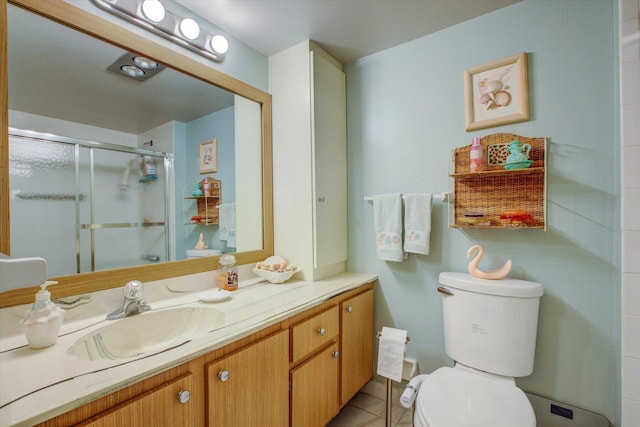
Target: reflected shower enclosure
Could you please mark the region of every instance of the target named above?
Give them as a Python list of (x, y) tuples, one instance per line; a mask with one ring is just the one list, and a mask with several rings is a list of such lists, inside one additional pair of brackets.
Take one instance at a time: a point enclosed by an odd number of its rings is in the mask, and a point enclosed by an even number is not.
[(173, 155), (148, 150), (44, 134), (9, 128), (9, 165), (11, 200), (11, 257), (42, 257), (47, 260), (49, 277), (124, 267), (169, 260), (170, 249), (168, 204), (170, 175), (173, 169)]

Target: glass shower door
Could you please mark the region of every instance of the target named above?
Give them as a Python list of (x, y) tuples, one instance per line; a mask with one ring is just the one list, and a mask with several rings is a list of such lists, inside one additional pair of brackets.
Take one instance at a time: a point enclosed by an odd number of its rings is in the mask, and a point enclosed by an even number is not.
[(169, 260), (170, 249), (167, 202), (168, 174), (172, 169), (172, 156), (137, 149), (11, 129), (9, 142), (11, 206), (11, 257), (42, 257), (47, 260), (49, 277), (132, 266)]
[(76, 189), (76, 147), (72, 145), (45, 141), (30, 140), (10, 135), (9, 144), (10, 204), (11, 242), (11, 257), (41, 257), (47, 259), (49, 276), (56, 276), (77, 273), (76, 209), (79, 204), (88, 204), (87, 193), (78, 193)]

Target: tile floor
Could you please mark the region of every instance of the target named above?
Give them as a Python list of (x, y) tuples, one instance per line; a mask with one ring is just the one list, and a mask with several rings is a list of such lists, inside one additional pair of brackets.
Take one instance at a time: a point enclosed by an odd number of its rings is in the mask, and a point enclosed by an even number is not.
[[(364, 386), (326, 427), (385, 427), (386, 413), (386, 383), (379, 382), (372, 380)], [(392, 410), (392, 417), (391, 419), (393, 427), (412, 427), (412, 409), (406, 409), (400, 405), (398, 399), (399, 395), (404, 389), (404, 385), (400, 391), (397, 387), (393, 387)]]

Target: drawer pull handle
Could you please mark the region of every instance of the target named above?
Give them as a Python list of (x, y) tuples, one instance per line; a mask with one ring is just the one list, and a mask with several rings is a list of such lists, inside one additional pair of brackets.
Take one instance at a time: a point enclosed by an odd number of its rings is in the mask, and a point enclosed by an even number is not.
[(353, 307), (351, 306), (347, 306), (346, 308), (346, 312), (350, 313), (353, 312)]
[(222, 370), (224, 371), (219, 371), (217, 375), (219, 379), (221, 382), (225, 382), (227, 381), (229, 377), (229, 372), (226, 370)]
[(334, 351), (332, 354), (333, 357), (337, 359), (338, 359), (340, 355), (339, 351)]
[(324, 336), (326, 332), (325, 328), (319, 328), (317, 331), (320, 336)]
[(178, 393), (178, 398), (180, 403), (183, 404), (187, 403), (190, 399), (190, 392), (187, 390), (183, 390), (179, 392)]

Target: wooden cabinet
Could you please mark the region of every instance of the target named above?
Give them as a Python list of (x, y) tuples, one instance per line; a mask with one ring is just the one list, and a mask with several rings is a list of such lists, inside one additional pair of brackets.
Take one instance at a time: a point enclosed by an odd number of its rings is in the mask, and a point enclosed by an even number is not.
[(206, 375), (207, 425), (211, 427), (252, 426), (260, 419), (260, 425), (278, 427), (288, 425), (289, 390), (288, 379), (289, 366), (288, 361), (288, 332), (282, 331), (274, 335), (248, 346), (219, 360), (206, 364)]
[(369, 290), (363, 293), (343, 301), (340, 305), (341, 321), (340, 342), (341, 368), (340, 406), (344, 406), (373, 375), (373, 290)]
[(372, 316), (373, 310), (373, 282), (346, 292), (225, 346), (119, 390), (42, 423), (40, 427), (89, 426), (93, 427), (130, 426), (181, 426), (240, 427), (258, 425), (266, 427), (323, 427), (340, 409), (373, 376), (372, 345), (374, 337)]
[(129, 426), (155, 427), (163, 425), (170, 426), (196, 426), (196, 415), (193, 402), (190, 395), (194, 390), (195, 380), (190, 372), (167, 383), (157, 387), (96, 416), (87, 421), (77, 424), (77, 426), (96, 427)]
[(367, 287), (344, 295), (327, 303), (329, 308), (319, 312), (314, 312), (291, 326), (291, 427), (302, 427), (323, 426), (330, 421), (358, 390), (373, 377), (373, 295), (372, 284)]
[(338, 384), (340, 356), (337, 343), (333, 343), (291, 371), (291, 427), (322, 427), (338, 413), (340, 408), (338, 394), (339, 382)]
[(346, 93), (345, 76), (341, 64), (312, 42), (308, 40), (269, 57), (270, 81), (273, 104), (273, 140), (274, 232), (276, 236), (275, 252), (288, 258), (301, 267), (300, 277), (306, 280), (318, 280), (344, 271), (347, 257), (347, 226), (346, 107)]
[[(491, 228), (546, 229), (546, 138), (531, 138), (508, 133), (500, 133), (486, 136), (480, 139), (483, 152), (483, 170), (479, 172), (470, 172), (469, 166), (470, 146), (461, 147), (452, 151), (452, 174), (454, 199), (449, 214), (449, 223), (451, 228)], [(529, 157), (532, 162), (529, 168), (506, 170), (503, 165), (508, 154), (507, 147), (513, 141), (531, 145)]]

